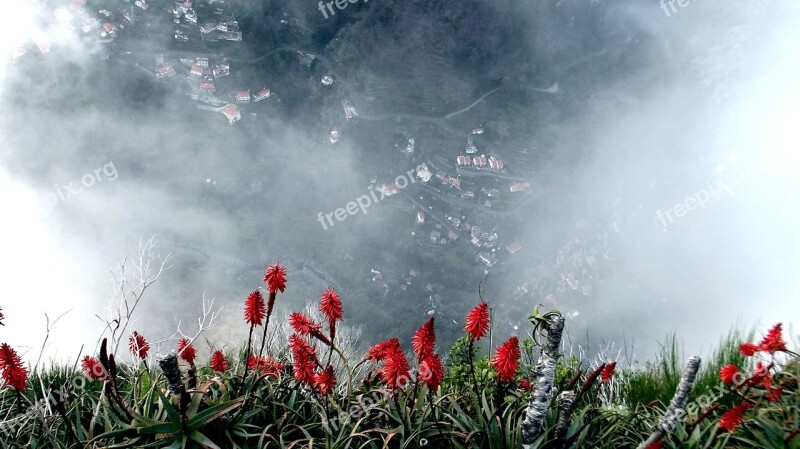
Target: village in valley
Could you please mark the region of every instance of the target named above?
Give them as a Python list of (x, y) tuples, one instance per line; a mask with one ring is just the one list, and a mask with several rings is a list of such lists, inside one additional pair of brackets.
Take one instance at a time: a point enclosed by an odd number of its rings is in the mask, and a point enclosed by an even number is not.
[[(425, 161), (415, 164), (417, 184), (401, 190), (392, 182), (379, 183), (375, 178), (371, 181), (388, 197), (402, 192), (417, 208), (409, 226), (422, 242), (432, 245), (465, 245), (474, 255), (476, 260), (488, 269), (522, 249), (522, 243), (510, 236), (499, 233), (491, 217), (505, 214), (521, 202), (531, 200), (533, 193), (531, 183), (522, 176), (516, 176), (498, 151), (491, 149), (485, 139), (484, 127), (478, 126), (467, 132), (461, 149), (455, 149), (449, 158), (418, 144), (413, 136), (394, 146), (410, 161)], [(175, 45), (220, 41), (241, 42), (242, 36), (238, 22), (225, 0), (201, 0), (176, 2), (161, 10), (150, 0), (119, 1), (116, 9), (89, 10), (86, 0), (73, 0), (53, 11), (54, 24), (71, 30), (85, 39), (93, 39), (100, 43), (111, 44), (137, 21), (148, 21), (153, 14), (168, 17), (173, 23)], [(152, 76), (178, 94), (186, 95), (198, 109), (221, 114), (231, 126), (239, 122), (244, 114), (257, 115), (260, 102), (281, 101), (266, 81), (260, 85), (243, 85), (230, 80), (231, 62), (224, 54), (200, 53), (188, 50), (153, 53), (148, 66), (145, 58), (138, 55), (137, 65), (153, 72)], [(344, 131), (350, 121), (359, 119), (358, 109), (349, 98), (342, 98), (339, 114), (340, 120), (332, 126), (327, 141), (335, 146), (343, 137)], [(298, 63), (310, 69), (317, 61), (316, 55), (298, 49), (295, 53)], [(332, 89), (337, 81), (333, 74), (325, 73), (319, 78), (319, 86)], [(42, 53), (50, 52), (48, 40), (44, 37), (35, 43)], [(28, 50), (21, 45), (14, 57), (23, 57)]]
[[(526, 247), (525, 238), (517, 235), (527, 221), (525, 215), (548, 188), (529, 167), (515, 165), (527, 152), (500, 147), (497, 126), (488, 126), (477, 119), (463, 118), (483, 97), (467, 108), (442, 118), (372, 111), (372, 104), (339, 73), (331, 60), (294, 45), (275, 46), (262, 56), (244, 58), (238, 49), (247, 42), (233, 9), (225, 0), (192, 0), (169, 2), (162, 0), (66, 0), (52, 9), (50, 28), (53, 35), (70, 33), (105, 59), (113, 58), (146, 74), (172, 97), (183, 99), (193, 109), (219, 117), (220, 126), (258, 128), (281, 110), (280, 74), (265, 75), (247, 65), (279, 52), (296, 70), (289, 78), (296, 83), (305, 82), (305, 96), (315, 95), (326, 98), (320, 102), (318, 145), (331, 151), (363, 138), (367, 127), (373, 135), (383, 134), (379, 159), (372, 164), (383, 167), (365, 175), (371, 187), (388, 199), (380, 207), (393, 203), (392, 225), (411, 237), (414, 258), (388, 264), (380, 258), (368, 263), (362, 278), (382, 291), (385, 298), (391, 289), (406, 292), (409, 288), (427, 294), (433, 313), (441, 303), (437, 294), (453, 287), (439, 276), (423, 272), (420, 260), (464, 259), (470, 271), (488, 273), (505, 271)], [(598, 254), (580, 254), (561, 274), (558, 263), (547, 263), (548, 278), (559, 278), (560, 291), (575, 291), (584, 296), (592, 296)], [(33, 42), (21, 42), (13, 56), (15, 63), (25, 58), (48, 57), (57, 40), (41, 36)], [(514, 295), (521, 297), (533, 295), (544, 297), (556, 290), (551, 284), (538, 293), (536, 283), (517, 285)], [(162, 35), (165, 28), (170, 30), (161, 47), (147, 49), (138, 47), (136, 37)], [(413, 173), (414, 182), (397, 186), (397, 176), (407, 172)], [(290, 30), (294, 19), (285, 14), (278, 25)], [(345, 274), (325, 275), (325, 282), (334, 283)], [(304, 74), (306, 81), (297, 81), (297, 73)], [(459, 121), (446, 121), (455, 115)], [(484, 110), (483, 118), (493, 114)], [(463, 105), (474, 99), (464, 98)]]

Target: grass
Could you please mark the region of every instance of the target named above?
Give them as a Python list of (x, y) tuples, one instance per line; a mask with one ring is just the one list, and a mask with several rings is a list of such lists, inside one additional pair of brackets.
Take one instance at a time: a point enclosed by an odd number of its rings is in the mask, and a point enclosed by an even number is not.
[[(327, 342), (322, 321), (317, 334), (294, 328), (314, 350), (314, 356), (304, 362), (296, 346), (273, 348), (271, 355), (284, 366), (268, 370), (250, 369), (245, 376), (246, 346), (226, 354), (229, 368), (216, 372), (198, 360), (179, 360), (174, 355), (132, 363), (116, 363), (105, 342), (94, 362), (102, 367), (100, 380), (74, 366), (56, 365), (31, 373), (21, 391), (5, 384), (0, 393), (0, 448), (42, 447), (55, 448), (123, 447), (212, 448), (521, 448), (525, 418), (547, 378), (542, 375), (548, 322), (561, 316), (555, 311), (532, 320), (539, 338), (522, 340), (523, 360), (512, 360), (516, 373), (511, 381), (500, 380), (496, 354), (487, 354), (465, 335), (444, 356), (441, 382), (419, 375), (422, 363), (431, 364), (434, 345), (407, 354), (401, 349), (355, 360), (341, 351), (335, 338)], [(746, 358), (740, 351), (741, 343), (752, 341), (755, 333), (732, 329), (698, 372), (685, 417), (673, 422), (656, 448), (726, 448), (731, 447), (800, 448), (798, 379), (800, 372), (797, 354), (785, 349), (779, 326), (772, 329), (772, 350), (762, 342), (758, 354)], [(559, 355), (552, 383), (552, 396), (545, 394), (543, 426), (530, 443), (530, 448), (637, 448), (661, 421), (686, 370), (676, 335), (669, 335), (656, 359), (645, 367), (591, 372), (588, 361)], [(740, 367), (744, 382), (721, 388), (720, 368), (732, 364)], [(326, 390), (317, 376), (331, 363), (337, 379), (336, 386)], [(395, 387), (390, 378), (406, 369), (410, 380)], [(303, 380), (296, 371), (307, 361), (313, 380)], [(563, 393), (576, 395), (575, 403), (567, 409), (559, 398)], [(743, 403), (747, 406), (741, 417), (731, 416), (731, 410)], [(3, 378), (14, 367), (0, 356)], [(754, 372), (757, 359), (764, 364), (761, 376)]]

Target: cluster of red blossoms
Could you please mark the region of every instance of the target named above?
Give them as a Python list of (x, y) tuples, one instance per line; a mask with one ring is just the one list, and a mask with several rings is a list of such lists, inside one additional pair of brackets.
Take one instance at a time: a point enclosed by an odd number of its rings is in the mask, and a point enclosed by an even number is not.
[[(292, 352), (292, 371), (296, 380), (309, 386), (322, 395), (327, 395), (335, 391), (336, 379), (333, 367), (329, 365), (323, 368), (320, 362), (315, 347), (303, 337), (313, 337), (333, 349), (336, 332), (336, 323), (343, 318), (342, 304), (337, 292), (332, 289), (326, 289), (320, 299), (320, 310), (327, 320), (328, 334), (323, 333), (321, 324), (298, 312), (292, 313), (289, 318), (289, 322), (295, 333), (288, 338), (289, 346)], [(272, 314), (278, 292), (284, 292), (286, 288), (286, 268), (278, 263), (267, 267), (263, 280), (269, 294), (266, 300), (260, 291), (256, 290), (249, 294), (245, 301), (243, 311), (243, 319), (251, 328), (251, 335), (254, 327), (264, 325), (264, 338)], [(284, 364), (270, 357), (263, 357), (259, 354), (247, 356), (247, 368), (266, 376), (278, 376), (285, 368)], [(210, 367), (217, 372), (225, 372), (228, 368), (228, 363), (222, 351), (218, 350), (212, 353)]]
[[(745, 386), (749, 389), (755, 388), (762, 392), (762, 397), (771, 402), (779, 401), (783, 392), (783, 387), (773, 385), (772, 371), (776, 368), (774, 358), (767, 364), (761, 361), (757, 362), (754, 372), (750, 377), (744, 375), (738, 366), (732, 364), (722, 367), (719, 374), (720, 378), (726, 385), (731, 386), (735, 385), (735, 389)], [(759, 353), (767, 353), (772, 357), (777, 352), (787, 352), (787, 347), (782, 335), (782, 324), (778, 323), (770, 329), (765, 337), (758, 344), (750, 342), (742, 344), (739, 349), (741, 354), (748, 357), (752, 357)], [(745, 413), (753, 404), (746, 399), (736, 407), (728, 411), (720, 417), (719, 427), (732, 433), (741, 425)]]
[(418, 372), (419, 378), (425, 382), (431, 390), (436, 391), (444, 376), (444, 373), (440, 356), (434, 352), (435, 341), (434, 318), (430, 317), (416, 332), (412, 339), (412, 345), (418, 364)]
[[(497, 349), (490, 362), (497, 372), (497, 376), (500, 381), (512, 381), (516, 375), (519, 367), (520, 351), (518, 337), (513, 336)], [(464, 330), (468, 334), (471, 343), (484, 337), (489, 329), (490, 320), (488, 303), (481, 302), (467, 314)]]
[(21, 391), (25, 390), (25, 386), (28, 375), (28, 371), (23, 365), (21, 359), (14, 349), (4, 342), (0, 347), (0, 377), (2, 378), (4, 386), (10, 386), (16, 390)]
[(472, 341), (476, 341), (485, 336), (489, 328), (490, 317), (489, 316), (488, 303), (482, 302), (467, 314), (465, 328), (465, 331), (469, 336)]
[(269, 295), (266, 303), (263, 296), (259, 290), (254, 291), (246, 298), (244, 309), (244, 321), (253, 326), (261, 325), (266, 316), (267, 322), (272, 314), (276, 298), (277, 292), (284, 292), (286, 287), (286, 269), (281, 265), (276, 263), (266, 268), (264, 279)]
[(191, 340), (187, 338), (181, 338), (177, 344), (177, 353), (179, 354), (180, 358), (184, 360), (188, 363), (193, 366), (196, 356), (196, 351), (192, 344)]
[(787, 352), (786, 344), (782, 336), (782, 323), (778, 323), (770, 329), (766, 335), (759, 344), (752, 343), (745, 343), (740, 346), (740, 351), (743, 356), (752, 356), (759, 352), (767, 352), (771, 354), (778, 352)]
[[(272, 314), (276, 298), (277, 291), (284, 292), (286, 287), (286, 269), (281, 265), (276, 263), (266, 268), (264, 279), (269, 294), (266, 302), (260, 291), (256, 290), (249, 294), (245, 301), (244, 308), (244, 319), (251, 327), (251, 331), (256, 326), (264, 325), (264, 339), (266, 335), (266, 327)], [(276, 376), (285, 368), (283, 364), (269, 357), (265, 357), (252, 355), (247, 357), (247, 367), (266, 376)], [(228, 364), (222, 351), (217, 350), (212, 354), (211, 365), (216, 372), (223, 372), (227, 370)]]
[(221, 350), (217, 350), (212, 353), (210, 361), (210, 366), (215, 372), (220, 373), (227, 371), (229, 367), (228, 362), (224, 354)]
[[(22, 363), (21, 359), (15, 350), (6, 343), (0, 344), (0, 378), (2, 378), (3, 386), (10, 386), (16, 390), (21, 391), (25, 390), (25, 386), (28, 376), (28, 371)], [(0, 325), (4, 325), (3, 321), (5, 317), (0, 307)]]
[(100, 380), (105, 378), (107, 374), (105, 369), (100, 362), (100, 361), (86, 354), (81, 361), (81, 367), (84, 375), (90, 379), (95, 380)]
[(336, 384), (336, 376), (332, 365), (323, 366), (320, 362), (315, 348), (306, 338), (313, 338), (328, 346), (331, 351), (335, 350), (336, 323), (343, 318), (342, 304), (337, 292), (332, 289), (327, 289), (321, 294), (319, 310), (328, 322), (328, 334), (324, 334), (321, 325), (302, 313), (296, 312), (290, 314), (289, 323), (295, 333), (289, 337), (289, 344), (292, 354), (292, 369), (294, 377), (300, 382), (308, 385), (321, 395), (329, 395), (334, 391)]
[(139, 332), (134, 331), (129, 339), (129, 348), (132, 355), (144, 361), (147, 357), (150, 347), (148, 343), (144, 337), (138, 333)]
[(600, 373), (601, 382), (605, 383), (609, 383), (612, 379), (614, 374), (617, 363), (616, 361), (604, 365)]
[(383, 362), (383, 366), (379, 369), (379, 375), (389, 388), (396, 389), (404, 387), (410, 381), (409, 364), (397, 338), (392, 338), (371, 347), (368, 351), (366, 359), (376, 362)]
[[(277, 377), (278, 374), (283, 371), (285, 367), (282, 363), (269, 357), (250, 356), (247, 362), (249, 368), (255, 371), (259, 371), (263, 375)], [(220, 369), (223, 365), (226, 369), (214, 370), (221, 372), (227, 369), (227, 361), (224, 360), (224, 356), (222, 356), (222, 361), (218, 361)]]
[[(102, 380), (106, 378), (108, 374), (100, 361), (92, 356), (86, 355), (81, 360), (81, 367), (82, 371), (87, 378), (94, 380)], [(135, 330), (129, 338), (128, 343), (130, 352), (135, 359), (146, 360), (149, 353), (150, 347), (146, 339)]]
[[(435, 351), (435, 330), (434, 325), (435, 321), (432, 316), (417, 330), (412, 338), (412, 345), (418, 368), (418, 379), (425, 383), (433, 391), (437, 390), (444, 376), (444, 372), (440, 356)], [(378, 363), (384, 363), (378, 372), (382, 381), (386, 382), (387, 386), (392, 389), (398, 389), (404, 387), (411, 380), (408, 361), (398, 338), (393, 338), (370, 347), (365, 359)]]

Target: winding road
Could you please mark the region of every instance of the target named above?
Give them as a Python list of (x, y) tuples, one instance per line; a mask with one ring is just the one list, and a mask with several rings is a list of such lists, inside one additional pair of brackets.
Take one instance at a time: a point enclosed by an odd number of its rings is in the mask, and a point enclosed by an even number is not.
[[(457, 111), (439, 117), (416, 114), (390, 112), (384, 113), (369, 113), (359, 112), (358, 118), (374, 121), (380, 121), (394, 119), (406, 119), (430, 123), (454, 135), (467, 134), (464, 130), (457, 129), (448, 124), (447, 120), (460, 114), (467, 112), (479, 104), (491, 95), (506, 86), (502, 84), (485, 93), (469, 105)], [(289, 45), (274, 48), (259, 56), (245, 59), (239, 59), (229, 58), (229, 61), (245, 64), (254, 64), (262, 61), (271, 55), (280, 52), (302, 52), (314, 56), (334, 78), (349, 90), (354, 91), (352, 84), (336, 70), (332, 61), (325, 56), (293, 46)], [(559, 92), (558, 82), (547, 88), (527, 88), (527, 89), (544, 93), (554, 94)], [(486, 147), (491, 147), (491, 143), (475, 135), (474, 141)], [(502, 159), (506, 157), (493, 148), (492, 152)], [(514, 179), (527, 179), (524, 173)]]

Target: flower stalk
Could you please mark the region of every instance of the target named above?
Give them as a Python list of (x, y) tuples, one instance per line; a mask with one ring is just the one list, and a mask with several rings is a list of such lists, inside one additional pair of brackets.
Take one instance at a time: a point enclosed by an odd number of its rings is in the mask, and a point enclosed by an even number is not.
[(687, 361), (686, 368), (670, 404), (666, 412), (648, 439), (639, 445), (636, 449), (646, 449), (659, 442), (674, 429), (683, 414), (701, 363), (701, 358), (697, 356), (693, 356)]

